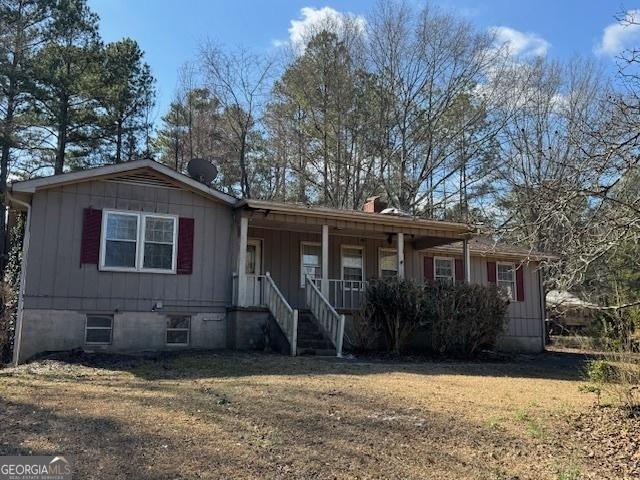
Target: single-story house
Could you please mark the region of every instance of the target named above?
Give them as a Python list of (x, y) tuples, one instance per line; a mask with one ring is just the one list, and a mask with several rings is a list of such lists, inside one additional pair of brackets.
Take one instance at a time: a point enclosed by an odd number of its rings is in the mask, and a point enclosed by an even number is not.
[(247, 199), (239, 200), (149, 159), (12, 183), (7, 198), (11, 211), (27, 211), (14, 361), (23, 361), (41, 352), (75, 349), (121, 352), (199, 348), (251, 349), (262, 345), (267, 334), (292, 354), (313, 349), (342, 353), (345, 323), (360, 304), (369, 278), (392, 276), (423, 280), (493, 282), (505, 288), (511, 297), (508, 325), (500, 340), (500, 348), (532, 352), (544, 349), (544, 299), (539, 263), (547, 257), (539, 253), (492, 244), (478, 237), (478, 229), (465, 224), (414, 218), (381, 212), (379, 199), (371, 199), (360, 212)]

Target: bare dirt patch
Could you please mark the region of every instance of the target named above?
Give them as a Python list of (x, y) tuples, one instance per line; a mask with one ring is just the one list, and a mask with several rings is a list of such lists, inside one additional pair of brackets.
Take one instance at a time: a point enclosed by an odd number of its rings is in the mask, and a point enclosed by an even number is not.
[(536, 479), (619, 479), (628, 474), (592, 453), (578, 418), (593, 410), (593, 398), (580, 392), (581, 356), (557, 353), (496, 362), (438, 362), (344, 361), (251, 354), (207, 353), (136, 359), (79, 355), (58, 360), (48, 359), (0, 372), (0, 454), (41, 454), (64, 453), (76, 456), (78, 478), (221, 478), (341, 478)]

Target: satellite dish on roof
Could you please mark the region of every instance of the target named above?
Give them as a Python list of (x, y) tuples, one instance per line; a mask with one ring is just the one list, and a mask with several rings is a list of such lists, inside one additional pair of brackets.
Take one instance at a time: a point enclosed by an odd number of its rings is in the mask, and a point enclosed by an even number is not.
[(199, 158), (194, 158), (187, 164), (187, 170), (190, 177), (208, 186), (210, 186), (212, 182), (216, 177), (218, 173), (217, 167), (212, 163), (207, 160)]

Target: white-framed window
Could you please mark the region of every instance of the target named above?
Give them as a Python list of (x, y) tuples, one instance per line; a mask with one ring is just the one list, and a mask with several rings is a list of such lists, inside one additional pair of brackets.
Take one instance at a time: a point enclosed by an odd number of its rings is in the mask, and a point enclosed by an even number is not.
[(398, 263), (397, 250), (388, 248), (380, 248), (379, 251), (378, 266), (379, 264), (379, 278), (396, 278), (398, 275)]
[(350, 285), (354, 282), (360, 282), (364, 281), (364, 247), (360, 246), (341, 246), (341, 277), (345, 284), (345, 288), (356, 285)]
[(450, 283), (454, 283), (455, 277), (455, 266), (454, 259), (449, 257), (434, 257), (434, 280), (437, 281)]
[(512, 300), (516, 298), (516, 272), (515, 264), (511, 263), (503, 262), (498, 262), (496, 266), (497, 270), (497, 286), (503, 289), (507, 292), (508, 297)]
[(108, 345), (112, 343), (113, 321), (113, 315), (89, 314), (86, 316), (85, 333), (85, 344), (90, 345)]
[(103, 219), (100, 258), (100, 270), (170, 273), (175, 273), (176, 269), (177, 237), (178, 216), (162, 214), (109, 210), (103, 210)]
[(313, 280), (320, 280), (322, 277), (322, 244), (315, 242), (301, 242), (301, 286), (305, 286), (305, 277), (308, 276)]
[(166, 330), (166, 344), (169, 345), (183, 345), (181, 346), (189, 345), (190, 335), (190, 316), (172, 315), (167, 317)]
[(103, 237), (102, 242), (103, 257), (101, 263), (103, 267), (111, 268), (136, 269), (137, 259), (139, 227), (139, 215), (130, 213), (106, 211), (104, 213), (102, 233)]

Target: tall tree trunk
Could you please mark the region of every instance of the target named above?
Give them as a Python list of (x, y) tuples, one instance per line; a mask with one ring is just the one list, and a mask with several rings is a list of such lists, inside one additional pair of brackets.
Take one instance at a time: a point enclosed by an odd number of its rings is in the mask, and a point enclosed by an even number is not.
[(241, 187), (242, 193), (245, 198), (251, 198), (251, 194), (250, 190), (245, 154), (246, 156), (246, 131), (243, 131), (240, 141), (240, 150), (239, 154), (241, 181)]
[(298, 197), (297, 201), (301, 203), (306, 203), (306, 191), (305, 180), (303, 171), (304, 165), (302, 150), (302, 142), (298, 134), (298, 154), (297, 169), (296, 167), (298, 178)]
[(121, 163), (122, 159), (122, 137), (123, 133), (122, 122), (118, 120), (117, 124), (116, 137), (116, 150), (115, 163), (117, 164)]
[(189, 152), (189, 160), (192, 160), (194, 157), (194, 152), (193, 129), (193, 113), (192, 100), (190, 97), (191, 93), (189, 93), (188, 102), (189, 102), (188, 107), (188, 130)]
[(323, 131), (323, 171), (324, 201), (324, 205), (329, 205), (329, 178), (328, 165), (329, 161), (328, 156), (328, 143), (327, 132), (326, 111), (325, 113), (325, 119)]
[(17, 32), (12, 61), (8, 76), (9, 80), (6, 97), (6, 105), (5, 116), (2, 127), (2, 137), (0, 138), (2, 146), (0, 156), (0, 274), (0, 279), (4, 277), (4, 269), (6, 264), (8, 246), (7, 237), (8, 239), (6, 217), (6, 200), (7, 182), (11, 149), (14, 143), (14, 117), (16, 106), (16, 98), (18, 93), (17, 76), (18, 67), (20, 60), (20, 52), (22, 48), (24, 40), (23, 32), (24, 25), (22, 21), (22, 4), (20, 4), (19, 13), (20, 20), (17, 25)]
[(305, 162), (303, 152), (302, 122), (302, 113), (301, 108), (298, 107), (297, 114), (296, 138), (297, 142), (297, 169), (296, 167), (298, 178), (298, 197), (297, 201), (301, 203), (306, 203), (307, 200), (306, 195), (306, 179)]
[(65, 160), (65, 155), (67, 140), (68, 119), (69, 101), (68, 97), (66, 94), (62, 96), (59, 115), (58, 128), (58, 133), (55, 164), (54, 171), (55, 174), (59, 174), (63, 173)]
[(7, 244), (6, 218), (5, 214), (6, 208), (6, 203), (5, 199), (7, 188), (8, 171), (11, 147), (13, 146), (13, 121), (15, 109), (15, 100), (17, 92), (15, 72), (17, 68), (17, 56), (14, 56), (7, 95), (7, 103), (6, 112), (3, 124), (2, 135), (2, 146), (0, 160), (0, 272), (4, 272), (4, 268), (6, 264)]

